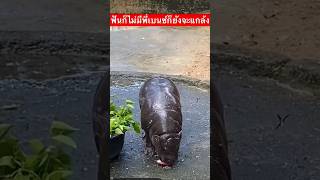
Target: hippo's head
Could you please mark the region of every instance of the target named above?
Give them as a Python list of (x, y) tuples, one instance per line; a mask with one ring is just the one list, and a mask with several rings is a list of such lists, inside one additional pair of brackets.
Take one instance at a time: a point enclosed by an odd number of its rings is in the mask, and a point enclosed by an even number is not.
[(181, 131), (178, 133), (167, 133), (160, 135), (153, 135), (151, 139), (152, 141), (153, 146), (154, 144), (156, 154), (157, 154), (160, 159), (160, 162), (158, 159), (158, 163), (164, 165), (168, 166), (172, 166), (176, 160), (178, 156), (179, 147), (180, 145), (181, 135)]

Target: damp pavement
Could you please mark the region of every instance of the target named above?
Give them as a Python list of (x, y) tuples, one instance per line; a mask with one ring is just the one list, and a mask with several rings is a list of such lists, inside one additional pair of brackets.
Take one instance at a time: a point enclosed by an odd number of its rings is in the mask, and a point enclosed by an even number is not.
[(226, 66), (219, 70), (219, 77), (215, 79), (221, 94), (225, 109), (225, 113), (226, 127), (228, 136), (229, 150), (233, 179), (242, 180), (255, 180), (302, 179), (315, 180), (320, 178), (320, 159), (319, 155), (320, 149), (320, 97), (311, 95), (309, 91), (298, 90), (291, 87), (266, 78), (261, 78), (250, 76), (245, 72)]
[[(232, 169), (232, 176), (236, 179), (259, 179), (263, 180), (276, 179), (316, 179), (319, 175), (320, 159), (318, 155), (320, 138), (319, 110), (320, 106), (319, 98), (310, 95), (306, 92), (293, 90), (284, 85), (268, 79), (251, 77), (234, 69), (225, 69), (220, 71), (220, 75), (218, 83), (226, 110), (226, 122), (229, 141), (230, 158)], [(64, 121), (80, 129), (74, 137), (78, 145), (77, 149), (71, 151), (73, 160), (74, 179), (95, 179), (97, 170), (97, 155), (94, 143), (90, 116), (93, 94), (102, 73), (97, 72), (67, 76), (56, 74), (60, 78), (52, 78), (37, 80), (27, 77), (0, 79), (0, 122), (15, 125), (14, 134), (23, 139), (23, 145), (30, 139), (35, 138), (47, 140), (49, 126), (54, 119)], [(177, 177), (179, 171), (183, 177), (184, 174), (195, 175), (201, 172), (206, 172), (205, 160), (201, 169), (193, 164), (205, 157), (207, 144), (204, 138), (200, 144), (198, 141), (200, 137), (206, 136), (206, 123), (200, 124), (205, 118), (204, 113), (199, 116), (196, 111), (205, 112), (200, 107), (205, 107), (207, 93), (199, 89), (179, 84), (179, 88), (183, 96), (188, 98), (190, 103), (183, 102), (185, 118), (191, 118), (184, 120), (184, 135), (178, 165), (172, 169), (163, 169), (155, 164), (153, 160), (144, 156), (142, 139), (134, 133), (127, 133), (124, 148), (120, 157), (117, 161), (113, 162), (111, 171), (114, 176), (127, 174), (129, 177), (143, 175), (149, 176), (151, 171), (161, 177)], [(112, 92), (121, 93), (120, 99), (126, 96), (132, 97), (136, 102), (136, 94), (139, 83), (133, 84), (128, 78), (124, 78), (120, 83), (123, 87), (113, 84)], [(283, 116), (290, 115), (280, 128), (275, 129), (279, 122), (277, 115)], [(200, 96), (197, 104), (192, 94)], [(200, 174), (200, 177), (207, 177), (207, 174)], [(196, 125), (201, 131), (194, 129)], [(138, 112), (135, 118), (139, 118)], [(190, 170), (194, 168), (194, 173)]]
[[(76, 142), (78, 146), (76, 150), (68, 151), (72, 154), (74, 175), (72, 179), (95, 179), (97, 170), (97, 165), (98, 159), (93, 138), (91, 119), (91, 112), (93, 96), (96, 87), (102, 73), (88, 73), (84, 75), (65, 76), (58, 78), (42, 80), (15, 80), (4, 79), (0, 80), (0, 123), (9, 123), (15, 126), (13, 133), (19, 138), (23, 140), (22, 145), (26, 147), (28, 139), (39, 138), (47, 143), (50, 124), (54, 120), (60, 120), (80, 129), (74, 136)], [(209, 101), (209, 96), (208, 91), (187, 85), (179, 83), (177, 85), (181, 93), (184, 119), (183, 129), (183, 135), (178, 164), (175, 168), (167, 170), (157, 166), (154, 161), (144, 156), (142, 140), (140, 136), (132, 133), (127, 133), (124, 148), (119, 159), (111, 165), (111, 171), (113, 175), (117, 177), (120, 175), (124, 177), (132, 176), (141, 177), (159, 177), (165, 179), (176, 179), (192, 177), (201, 177), (201, 179), (209, 179)], [(133, 79), (127, 79), (117, 78), (111, 88), (112, 94), (116, 94), (119, 98), (128, 98), (137, 101), (138, 95), (137, 93), (142, 81)], [(135, 119), (139, 120), (139, 110), (138, 105), (136, 102)]]
[[(76, 180), (79, 179), (96, 179), (96, 175), (98, 158), (93, 138), (91, 118), (92, 101), (94, 92), (101, 75), (96, 74), (92, 75), (83, 75), (79, 77), (67, 77), (42, 81), (29, 79), (20, 80), (8, 79), (4, 79), (0, 80), (0, 122), (14, 125), (13, 134), (22, 140), (22, 146), (27, 146), (28, 140), (38, 138), (49, 144), (49, 129), (52, 121), (57, 120), (65, 122), (72, 126), (80, 129), (73, 136), (78, 146), (76, 150), (67, 150), (71, 154), (74, 174), (72, 179)], [(5, 107), (11, 107), (9, 109)]]
[[(169, 169), (163, 168), (155, 163), (155, 158), (148, 156), (144, 154), (144, 143), (142, 139), (142, 135), (130, 132), (126, 133), (124, 146), (119, 158), (113, 161), (110, 169), (111, 177), (120, 178), (149, 178), (174, 179), (202, 179), (200, 180), (210, 179), (210, 134), (209, 136), (210, 130), (209, 122), (210, 116), (210, 101), (209, 91), (206, 89), (201, 89), (181, 83), (175, 82), (180, 93), (181, 99), (183, 119), (182, 137), (177, 164)], [(142, 84), (145, 80), (132, 78), (129, 80), (123, 77), (111, 76), (112, 85), (111, 86), (111, 94), (116, 104), (120, 105), (124, 103), (125, 99), (129, 99), (135, 102), (134, 116), (137, 121), (140, 122), (139, 96), (139, 91)]]
[[(320, 137), (319, 111), (320, 107), (319, 98), (311, 96), (308, 92), (300, 91), (268, 79), (252, 77), (235, 69), (227, 69), (219, 71), (219, 86), (226, 109), (226, 121), (233, 178), (242, 180), (299, 179), (317, 180), (320, 176)], [(49, 125), (55, 118), (67, 122), (81, 130), (74, 135), (79, 148), (73, 151), (74, 173), (73, 179), (96, 179), (96, 170), (97, 159), (90, 119), (91, 102), (100, 74), (89, 74), (85, 66), (89, 63), (92, 71), (98, 71), (103, 64), (98, 66), (82, 57), (77, 57), (82, 63), (75, 65), (69, 63), (65, 66), (61, 63), (50, 64), (55, 66), (56, 71), (50, 71), (49, 64), (38, 66), (34, 59), (45, 60), (61, 59), (61, 62), (68, 62), (69, 57), (60, 54), (65, 47), (60, 49), (58, 55), (48, 58), (44, 54), (42, 59), (37, 57), (30, 57), (29, 62), (24, 62), (26, 55), (18, 55), (13, 63), (10, 56), (0, 57), (2, 63), (5, 58), (5, 65), (1, 64), (0, 79), (0, 122), (15, 124), (15, 134), (25, 140), (32, 138), (41, 138), (46, 140)], [(105, 28), (103, 16), (104, 8), (101, 3), (85, 0), (69, 2), (47, 0), (41, 2), (34, 0), (23, 2), (15, 0), (4, 0), (0, 2), (1, 22), (1, 30), (9, 31), (62, 31), (103, 32)], [(245, 42), (252, 32), (247, 31), (248, 23), (238, 21), (238, 19), (249, 20), (240, 16), (234, 16), (229, 13), (238, 22), (242, 24), (244, 35), (222, 31), (216, 32), (217, 43), (233, 44), (234, 39)], [(307, 53), (303, 53), (305, 48), (304, 43), (294, 43), (303, 50), (291, 49), (297, 54), (303, 56), (316, 54), (313, 48), (307, 48)], [(271, 30), (267, 36), (260, 36), (278, 45), (283, 38), (274, 35), (276, 31)], [(239, 32), (239, 29), (227, 28), (232, 21), (218, 21), (226, 24), (217, 27)], [(282, 126), (276, 129), (279, 122), (277, 114), (283, 117), (289, 114), (289, 116)], [(255, 38), (246, 42), (250, 46), (252, 42), (258, 41), (258, 46), (268, 44), (255, 39), (260, 38), (259, 34)], [(233, 11), (238, 5), (229, 6), (234, 2), (229, 1), (222, 5)], [(307, 33), (311, 43), (317, 42), (312, 33)], [(12, 37), (21, 40), (20, 36), (13, 35), (7, 36), (2, 34), (1, 38)], [(20, 67), (17, 63), (25, 64), (24, 69), (16, 69)], [(90, 47), (75, 50), (81, 53)], [(40, 48), (41, 53), (51, 47)], [(252, 31), (265, 33), (258, 28)], [(261, 6), (261, 2), (253, 4), (253, 6)], [(134, 138), (140, 139), (134, 134), (128, 134)], [(12, 44), (14, 48), (22, 42)], [(32, 49), (38, 45), (30, 43)], [(300, 8), (293, 1), (292, 6)], [(308, 18), (314, 22), (318, 18)], [(293, 37), (292, 41), (299, 41), (299, 39)], [(161, 169), (154, 171), (169, 172)], [(255, 27), (257, 27), (255, 21), (251, 21)], [(224, 38), (219, 33), (227, 34)], [(61, 8), (64, 3), (70, 4)], [(298, 26), (305, 29), (309, 26)], [(241, 2), (244, 7), (248, 4)], [(72, 70), (66, 72), (67, 67)], [(277, 25), (272, 27), (283, 28)], [(261, 29), (266, 29), (263, 24)], [(79, 15), (79, 11), (84, 12)], [(230, 15), (224, 17), (228, 19)], [(39, 32), (35, 32), (36, 37)]]
[[(220, 90), (226, 111), (226, 122), (229, 141), (230, 160), (234, 179), (254, 180), (285, 179), (317, 179), (320, 175), (320, 159), (318, 153), (320, 149), (320, 120), (320, 104), (319, 97), (313, 96), (308, 91), (298, 90), (291, 87), (266, 78), (249, 76), (246, 72), (224, 65), (223, 69), (219, 69), (217, 83)], [(15, 125), (14, 133), (23, 140), (25, 146), (28, 139), (39, 138), (47, 141), (48, 129), (52, 121), (56, 119), (66, 122), (80, 129), (74, 136), (79, 148), (71, 151), (74, 165), (74, 175), (72, 179), (96, 179), (97, 165), (97, 155), (93, 139), (92, 127), (90, 115), (93, 95), (102, 72), (106, 70), (106, 57), (103, 51), (99, 48), (86, 47), (87, 53), (83, 54), (83, 50), (73, 49), (78, 45), (77, 43), (61, 49), (67, 49), (70, 54), (66, 55), (66, 51), (61, 51), (53, 46), (52, 50), (45, 45), (40, 48), (41, 56), (37, 50), (28, 55), (30, 48), (17, 48), (20, 53), (8, 51), (0, 56), (1, 60), (0, 83), (0, 122)], [(186, 146), (182, 149), (178, 164), (174, 169), (156, 169), (152, 159), (143, 156), (143, 151), (137, 158), (147, 158), (145, 162), (133, 159), (130, 164), (138, 163), (140, 168), (142, 163), (151, 163), (141, 173), (145, 173), (148, 167), (164, 177), (172, 176), (180, 168), (186, 167), (191, 168), (193, 163), (192, 158), (197, 158), (198, 154), (192, 154), (192, 147)], [(138, 173), (119, 161), (131, 157), (124, 148), (122, 153), (124, 159), (114, 162), (112, 173), (123, 171), (132, 174)], [(128, 133), (127, 139), (131, 137), (137, 139), (137, 148), (131, 151), (137, 154), (142, 150), (142, 139), (134, 134)], [(132, 84), (130, 77), (125, 77), (121, 83), (125, 87), (137, 88), (138, 84)], [(195, 130), (188, 127), (190, 132), (184, 133), (184, 142), (188, 142)], [(276, 129), (279, 123), (277, 114), (282, 117), (289, 116), (281, 126)], [(185, 84), (180, 85), (187, 90), (197, 91)], [(6, 50), (11, 48), (4, 43), (2, 48)], [(184, 106), (189, 108), (195, 104), (191, 103)], [(35, 43), (30, 49), (38, 48)], [(189, 101), (193, 102), (194, 98), (190, 96)], [(12, 49), (22, 42), (14, 44)], [(129, 95), (135, 92), (124, 92)], [(191, 165), (183, 164), (190, 161)], [(50, 70), (54, 65), (55, 71)], [(133, 78), (136, 74), (131, 72)], [(44, 63), (39, 65), (39, 61)]]

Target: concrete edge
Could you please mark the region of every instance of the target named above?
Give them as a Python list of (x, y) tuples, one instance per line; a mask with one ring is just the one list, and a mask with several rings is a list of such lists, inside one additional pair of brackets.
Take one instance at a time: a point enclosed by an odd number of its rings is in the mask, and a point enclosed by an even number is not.
[[(219, 65), (231, 66), (247, 72), (250, 76), (266, 77), (294, 86), (301, 85), (314, 90), (320, 90), (320, 64), (312, 60), (302, 61), (304, 60), (295, 61), (280, 54), (265, 52), (257, 50), (251, 50), (230, 45), (217, 44), (211, 43), (211, 62), (214, 66)], [(55, 54), (72, 55), (98, 56), (107, 58), (109, 55), (109, 43), (107, 43), (107, 33), (71, 32), (31, 31), (0, 31), (0, 54), (6, 54), (10, 53), (21, 54), (51, 55)], [(199, 82), (199, 80), (192, 80), (199, 86), (208, 87), (209, 82)], [(183, 79), (186, 77), (178, 77)]]
[(261, 77), (265, 77), (276, 80), (294, 87), (300, 87), (302, 86), (311, 90), (320, 91), (320, 64), (316, 63), (316, 61), (308, 59), (307, 61), (299, 60), (301, 61), (294, 60), (282, 55), (278, 54), (273, 54), (268, 52), (264, 52), (256, 50), (250, 50), (236, 47), (213, 44), (211, 54), (211, 62), (215, 68), (223, 66), (230, 66), (235, 68), (247, 72), (251, 76)]
[(210, 87), (210, 82), (208, 81), (204, 81), (197, 79), (192, 78), (181, 75), (173, 75), (163, 74), (144, 72), (138, 72), (120, 71), (110, 71), (110, 75), (111, 79), (113, 75), (115, 77), (128, 78), (133, 78), (137, 79), (142, 80), (149, 78), (156, 77), (160, 77), (158, 76), (169, 78), (174, 81), (177, 82), (204, 89), (208, 90)]
[(104, 33), (96, 32), (98, 33), (82, 32), (71, 32), (49, 31), (0, 31), (0, 54), (24, 54), (47, 55), (77, 55), (92, 56), (109, 57), (109, 52), (108, 33)]
[[(177, 82), (189, 85), (190, 86), (195, 86), (195, 87), (207, 90), (210, 88), (210, 82), (208, 81), (204, 81), (180, 75), (176, 75), (160, 74), (156, 73), (140, 72), (118, 71), (110, 71), (110, 78), (114, 77), (121, 78), (129, 78), (138, 80), (143, 81), (148, 78), (155, 77), (160, 77), (158, 76), (169, 78), (174, 81)], [(17, 81), (26, 83), (30, 83), (39, 85), (52, 82), (53, 81), (66, 80), (70, 80), (82, 77), (93, 76), (97, 76), (101, 77), (105, 75), (107, 71), (92, 71), (94, 72), (79, 73), (77, 74), (67, 75), (55, 78), (45, 79), (47, 80), (38, 81), (30, 79), (19, 80), (13, 79), (6, 79), (0, 80), (0, 82), (7, 81)]]

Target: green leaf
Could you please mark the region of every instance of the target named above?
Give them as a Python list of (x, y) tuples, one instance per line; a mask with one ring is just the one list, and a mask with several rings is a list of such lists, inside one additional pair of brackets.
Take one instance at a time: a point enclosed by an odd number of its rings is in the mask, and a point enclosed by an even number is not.
[(45, 180), (62, 180), (67, 178), (72, 175), (72, 171), (66, 170), (56, 170), (58, 171), (54, 171), (49, 174), (46, 178)]
[(25, 169), (20, 169), (16, 171), (17, 172), (12, 175), (14, 176), (13, 180), (40, 180), (40, 177), (33, 171)]
[(140, 126), (136, 121), (134, 124), (133, 122), (133, 127), (135, 132), (138, 133), (140, 133), (140, 129), (141, 131)]
[(9, 131), (13, 126), (9, 124), (0, 124), (0, 140), (6, 136)]
[(138, 133), (140, 133), (140, 128), (139, 124), (135, 124), (134, 118), (132, 110), (134, 109), (134, 105), (133, 107), (134, 102), (128, 99), (127, 98), (124, 105), (120, 106), (117, 107), (113, 102), (114, 101), (110, 101), (110, 136), (113, 136), (122, 134), (131, 129), (137, 132)]
[(34, 170), (37, 168), (37, 165), (39, 161), (38, 158), (39, 160), (39, 156), (33, 155), (29, 155), (31, 156), (27, 156), (24, 162), (24, 167), (25, 169)]
[(13, 168), (15, 167), (14, 163), (13, 158), (12, 156), (3, 156), (5, 157), (1, 157), (0, 160), (0, 167), (3, 166), (5, 166)]
[(0, 142), (0, 157), (10, 155), (14, 155), (19, 149), (18, 141), (14, 138), (11, 138), (7, 137), (3, 139)]
[(130, 104), (127, 105), (127, 107), (131, 108), (129, 109), (134, 109), (134, 106)]
[(52, 139), (57, 141), (58, 142), (69, 146), (75, 149), (77, 148), (77, 146), (73, 139), (67, 136), (63, 135), (59, 135), (52, 137)]
[(59, 121), (53, 121), (52, 125), (51, 126), (51, 134), (56, 135), (63, 134), (65, 135), (75, 131), (80, 130), (78, 129), (73, 127), (63, 122)]
[(126, 104), (134, 104), (134, 102), (130, 100), (126, 100)]
[(29, 145), (32, 151), (32, 152), (37, 153), (41, 152), (45, 148), (41, 141), (37, 139), (34, 139), (29, 141)]
[(14, 153), (14, 159), (15, 163), (19, 165), (20, 167), (22, 162), (23, 164), (24, 160), (25, 162), (26, 156), (25, 154), (19, 146), (18, 147), (17, 145), (16, 150)]
[(13, 180), (29, 180), (30, 178), (29, 173), (28, 175), (24, 175), (20, 172), (18, 173), (14, 176)]
[(68, 154), (64, 152), (60, 149), (57, 153), (56, 155), (56, 159), (57, 159), (62, 163), (64, 164), (64, 167), (70, 167), (71, 165), (71, 160)]
[(120, 130), (122, 129), (116, 128), (115, 131), (115, 135), (119, 135), (124, 133)]
[(125, 120), (126, 119), (129, 121), (133, 121), (133, 115), (131, 114), (129, 114), (125, 116)]
[(45, 165), (45, 164), (49, 157), (49, 156), (46, 152), (46, 155), (45, 153), (43, 157), (42, 157), (40, 162), (38, 166), (39, 168), (44, 165)]
[[(12, 126), (4, 124), (0, 124), (0, 133), (1, 137), (0, 142), (0, 179), (9, 180), (45, 180), (48, 176), (50, 180), (65, 180), (71, 173), (70, 168), (71, 170), (71, 160), (68, 154), (64, 152), (64, 148), (62, 146), (58, 146), (50, 145), (47, 149), (40, 140), (36, 139), (29, 141), (30, 149), (34, 152), (30, 155), (26, 155), (21, 148), (18, 140), (10, 135), (6, 135)], [(52, 125), (51, 130), (60, 133), (52, 137), (52, 140), (56, 141), (59, 143), (76, 148), (76, 144), (71, 137), (61, 134), (62, 133), (78, 130), (66, 124), (61, 122), (55, 121)]]
[(128, 131), (129, 127), (125, 126), (123, 128), (123, 132), (124, 132)]

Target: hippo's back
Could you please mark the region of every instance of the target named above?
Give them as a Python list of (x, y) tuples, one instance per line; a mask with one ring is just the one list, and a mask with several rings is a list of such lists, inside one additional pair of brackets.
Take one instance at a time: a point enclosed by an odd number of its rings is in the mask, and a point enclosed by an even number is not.
[(181, 108), (180, 101), (180, 95), (174, 83), (168, 79), (164, 78), (158, 77), (157, 78), (153, 78), (146, 81), (140, 91), (139, 97), (140, 105), (141, 107), (146, 106), (148, 106), (144, 108), (161, 109), (174, 109)]
[(158, 77), (147, 80), (142, 87), (140, 91), (139, 97), (141, 113), (141, 125), (144, 130), (151, 131), (155, 133), (159, 134), (167, 132), (178, 132), (181, 130), (182, 122), (182, 117), (180, 99), (180, 95), (176, 87), (173, 82), (165, 78)]

